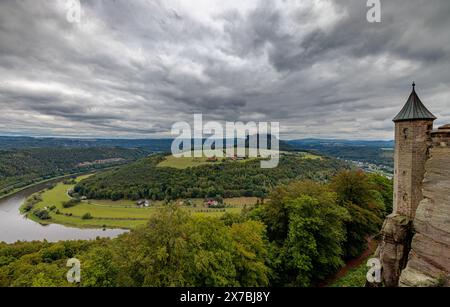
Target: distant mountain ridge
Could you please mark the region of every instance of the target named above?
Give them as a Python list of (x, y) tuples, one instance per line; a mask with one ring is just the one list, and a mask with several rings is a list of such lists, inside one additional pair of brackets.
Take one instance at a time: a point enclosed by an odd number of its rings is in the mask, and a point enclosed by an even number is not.
[(342, 159), (387, 166), (392, 168), (393, 166), (394, 141), (373, 140), (343, 140), (321, 139), (304, 139), (302, 140), (296, 140), (286, 141), (296, 150), (300, 150), (316, 152), (330, 156)]
[(377, 147), (394, 148), (394, 140), (357, 140), (335, 139), (325, 139), (307, 138), (305, 139), (287, 140), (286, 142), (290, 144), (296, 146), (312, 146), (320, 144), (321, 145), (330, 145), (335, 146), (339, 145), (354, 146), (368, 146)]
[(170, 149), (173, 139), (106, 139), (98, 138), (100, 139), (91, 138), (87, 139), (81, 138), (53, 138), (21, 137), (0, 136), (0, 150), (5, 149), (41, 148), (54, 147), (82, 148), (103, 147), (139, 148), (142, 148), (154, 151), (166, 151)]
[[(356, 140), (334, 139), (325, 139), (305, 138), (307, 139), (289, 140), (279, 140), (279, 150), (284, 151), (309, 151), (347, 160), (357, 161), (393, 166), (393, 152), (394, 142), (382, 140)], [(157, 139), (94, 139), (50, 138), (20, 137), (0, 136), (0, 150), (38, 148), (96, 148), (101, 147), (116, 148), (139, 149), (154, 152), (170, 152), (173, 138)], [(245, 142), (247, 148), (249, 144), (248, 136)], [(190, 141), (193, 149), (194, 139)], [(236, 138), (233, 143), (237, 145)], [(224, 148), (226, 142), (224, 138)]]
[[(0, 149), (40, 148), (47, 147), (101, 147), (145, 148), (156, 151), (169, 151), (173, 140), (172, 138), (152, 139), (115, 139), (93, 138), (68, 138), (46, 137), (7, 136), (0, 136)], [(310, 147), (313, 148), (319, 145), (324, 146), (361, 146), (380, 147), (393, 148), (394, 141), (372, 140), (356, 140), (334, 139), (326, 139), (304, 138), (306, 139), (286, 140), (280, 140), (280, 149), (287, 148), (292, 149), (298, 147), (306, 148)]]

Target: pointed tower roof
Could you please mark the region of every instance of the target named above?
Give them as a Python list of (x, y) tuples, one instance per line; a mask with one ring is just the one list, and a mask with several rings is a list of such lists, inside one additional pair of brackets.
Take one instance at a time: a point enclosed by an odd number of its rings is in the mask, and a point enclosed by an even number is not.
[(413, 86), (412, 92), (409, 97), (405, 105), (395, 118), (392, 120), (395, 122), (407, 120), (426, 119), (435, 120), (436, 118), (423, 104), (415, 91), (415, 84), (413, 81), (412, 88)]

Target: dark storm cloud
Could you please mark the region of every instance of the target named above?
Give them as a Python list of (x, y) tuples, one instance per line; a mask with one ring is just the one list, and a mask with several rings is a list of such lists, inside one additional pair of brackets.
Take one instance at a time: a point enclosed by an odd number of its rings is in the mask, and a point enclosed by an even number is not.
[[(338, 13), (346, 13), (345, 17), (340, 19), (329, 29), (317, 28), (310, 31), (302, 37), (297, 36), (295, 32), (290, 33), (282, 30), (282, 25), (284, 21), (279, 11), (268, 2), (256, 9), (244, 19), (238, 19), (245, 25), (235, 26), (232, 19), (228, 30), (233, 38), (235, 50), (242, 51), (247, 54), (268, 46), (269, 59), (278, 70), (296, 70), (322, 60), (326, 57), (348, 54), (358, 57), (391, 53), (408, 59), (424, 61), (436, 61), (448, 58), (449, 54), (449, 39), (447, 29), (450, 11), (450, 6), (446, 0), (426, 1), (410, 1), (407, 5), (403, 5), (398, 1), (383, 1), (382, 17), (384, 22), (370, 25), (366, 19), (367, 8), (365, 1), (355, 0), (336, 2), (336, 9)], [(300, 28), (302, 24), (312, 22), (316, 17), (312, 10), (306, 10), (299, 8), (294, 14), (293, 22)]]
[(167, 136), (174, 121), (191, 121), (194, 113), (203, 113), (205, 120), (251, 121), (280, 121), (283, 137), (289, 138), (314, 136), (356, 138), (392, 138), (392, 119), (408, 97), (412, 80), (417, 82), (419, 95), (430, 110), (440, 117), (438, 125), (450, 120), (447, 103), (450, 92), (450, 2), (446, 0), (382, 1), (382, 23), (369, 24), (366, 19), (366, 1), (355, 0), (341, 1), (265, 1), (261, 0), (239, 1), (198, 0), (82, 1), (81, 23), (69, 23), (66, 17), (66, 0), (44, 1), (19, 1), (7, 0), (0, 3), (0, 134), (111, 136)]

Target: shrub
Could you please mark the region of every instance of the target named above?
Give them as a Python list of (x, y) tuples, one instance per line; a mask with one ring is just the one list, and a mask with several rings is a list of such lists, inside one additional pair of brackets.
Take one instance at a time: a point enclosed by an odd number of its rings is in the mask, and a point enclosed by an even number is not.
[(70, 201), (65, 202), (62, 204), (64, 208), (69, 208), (74, 206), (80, 203), (80, 199), (74, 198), (72, 199), (68, 200)]
[(51, 218), (48, 211), (46, 210), (36, 210), (33, 212), (35, 216), (36, 216), (40, 219), (42, 220), (46, 220)]
[(91, 214), (88, 212), (89, 213), (85, 213), (82, 217), (83, 220), (92, 219), (93, 218)]
[(77, 183), (75, 179), (73, 178), (69, 178), (71, 179), (67, 179), (63, 180), (63, 184), (68, 185), (75, 184)]
[(32, 211), (30, 210), (33, 208), (34, 204), (29, 202), (28, 202), (24, 205), (23, 210), (26, 212)]

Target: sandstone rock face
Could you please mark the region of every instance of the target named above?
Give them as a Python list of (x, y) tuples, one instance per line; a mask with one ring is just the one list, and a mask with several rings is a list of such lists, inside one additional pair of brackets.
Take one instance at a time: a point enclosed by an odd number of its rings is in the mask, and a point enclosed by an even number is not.
[(399, 284), (401, 286), (450, 286), (450, 148), (447, 143), (440, 139), (430, 150), (431, 157), (427, 162), (425, 167), (426, 171), (422, 186), (423, 190), (423, 200), (419, 203), (413, 223), (415, 234), (413, 238), (406, 268), (401, 273)]
[(374, 256), (380, 260), (382, 267), (382, 278), (384, 286), (391, 287), (397, 286), (400, 274), (402, 270), (406, 265), (406, 263), (410, 246), (412, 231), (412, 224), (409, 217), (393, 213), (386, 218), (381, 231), (382, 239)]
[[(367, 286), (419, 286), (423, 287), (438, 286), (450, 286), (450, 125), (446, 125), (432, 131), (434, 115), (429, 118), (418, 117), (410, 118), (411, 112), (406, 113), (402, 110), (395, 120), (395, 159), (394, 182), (394, 213), (387, 217), (381, 232), (381, 242), (375, 255), (380, 260), (382, 267), (382, 284), (367, 284)], [(417, 96), (415, 101), (408, 100), (407, 107), (416, 107), (420, 101)]]

